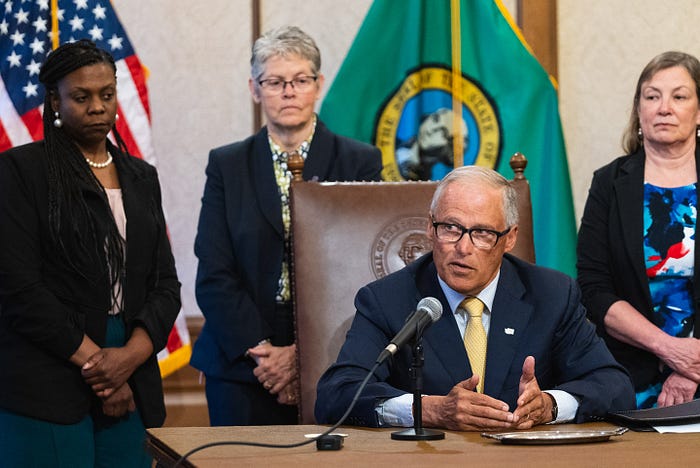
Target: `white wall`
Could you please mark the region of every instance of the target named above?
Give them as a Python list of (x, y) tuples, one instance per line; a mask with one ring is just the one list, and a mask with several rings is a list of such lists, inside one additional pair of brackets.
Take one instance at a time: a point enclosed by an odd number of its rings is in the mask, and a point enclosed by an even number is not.
[[(153, 133), (172, 242), (183, 290), (183, 304), (187, 315), (199, 314), (193, 293), (196, 268), (193, 246), (207, 155), (210, 148), (247, 137), (252, 131), (252, 106), (247, 86), (251, 41), (251, 0), (112, 0), (142, 61), (151, 71), (149, 86), (151, 100)], [(700, 44), (697, 40), (697, 26), (700, 22), (700, 2), (696, 0), (585, 0), (558, 0), (558, 19), (560, 108), (569, 159), (577, 218), (580, 217), (593, 170), (621, 154), (620, 139), (628, 114), (637, 77), (643, 66), (655, 55), (668, 49), (680, 49), (700, 57)], [(336, 73), (372, 0), (262, 0), (262, 30), (286, 24), (296, 24), (313, 36), (320, 45), (327, 88)], [(504, 4), (515, 16), (517, 0), (504, 0)]]

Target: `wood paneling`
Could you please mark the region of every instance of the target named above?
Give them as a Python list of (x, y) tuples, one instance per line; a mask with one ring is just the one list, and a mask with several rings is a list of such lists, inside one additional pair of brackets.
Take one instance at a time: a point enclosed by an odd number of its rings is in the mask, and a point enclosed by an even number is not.
[(534, 51), (535, 55), (547, 72), (556, 79), (558, 75), (557, 46), (557, 7), (556, 0), (518, 0), (518, 7), (517, 22), (522, 31), (525, 38)]

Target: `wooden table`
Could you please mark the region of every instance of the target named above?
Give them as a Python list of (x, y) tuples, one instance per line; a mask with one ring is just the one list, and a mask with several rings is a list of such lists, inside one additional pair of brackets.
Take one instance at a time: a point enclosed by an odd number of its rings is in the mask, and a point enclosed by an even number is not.
[[(349, 466), (405, 468), (415, 466), (427, 467), (440, 466), (519, 467), (524, 466), (573, 468), (578, 467), (698, 467), (698, 448), (700, 444), (700, 434), (662, 434), (651, 432), (628, 432), (604, 442), (561, 445), (507, 445), (491, 439), (482, 438), (479, 433), (445, 431), (446, 439), (434, 441), (393, 441), (389, 435), (396, 429), (379, 429), (344, 427), (335, 431), (348, 434), (340, 451), (317, 451), (315, 443), (295, 448), (267, 448), (233, 445), (212, 447), (193, 454), (183, 466), (209, 467), (250, 466), (282, 467)], [(304, 441), (304, 434), (324, 432), (324, 426), (304, 426), (170, 427), (147, 430), (147, 447), (161, 466), (169, 467), (183, 454), (195, 447), (215, 441), (250, 441), (285, 444)], [(591, 423), (578, 425), (540, 426), (536, 430), (558, 430), (611, 429), (615, 427), (606, 423)]]

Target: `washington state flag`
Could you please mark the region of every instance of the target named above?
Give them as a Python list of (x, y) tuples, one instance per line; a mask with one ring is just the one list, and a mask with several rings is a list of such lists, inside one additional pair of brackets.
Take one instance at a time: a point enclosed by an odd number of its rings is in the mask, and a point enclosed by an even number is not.
[(508, 161), (515, 152), (522, 152), (529, 160), (525, 174), (531, 185), (536, 263), (573, 275), (575, 271), (576, 228), (567, 160), (558, 110), (557, 94), (550, 78), (531, 52), (506, 10), (498, 0), (375, 0), (368, 13), (322, 105), (319, 117), (335, 132), (376, 145), (382, 151), (384, 180), (439, 180), (455, 166), (472, 164), (494, 168), (508, 178), (514, 177)]

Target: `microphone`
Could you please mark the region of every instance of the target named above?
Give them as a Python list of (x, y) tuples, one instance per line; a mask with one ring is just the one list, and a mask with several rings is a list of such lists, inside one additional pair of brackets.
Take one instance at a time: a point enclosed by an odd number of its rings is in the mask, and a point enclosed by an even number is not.
[(381, 364), (390, 356), (394, 355), (398, 350), (402, 346), (412, 339), (420, 337), (425, 330), (433, 323), (437, 321), (442, 315), (442, 303), (433, 297), (425, 297), (418, 303), (417, 308), (407, 319), (403, 327), (380, 354), (376, 361), (377, 364)]

